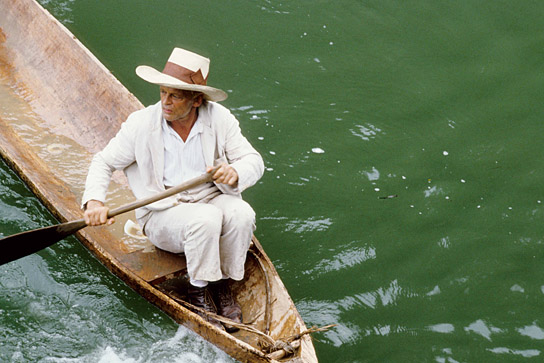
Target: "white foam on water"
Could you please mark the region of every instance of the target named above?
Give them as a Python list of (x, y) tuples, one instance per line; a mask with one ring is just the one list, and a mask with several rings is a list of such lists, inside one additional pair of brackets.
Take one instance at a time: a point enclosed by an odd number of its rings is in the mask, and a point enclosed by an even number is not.
[(187, 328), (180, 326), (174, 335), (151, 343), (146, 347), (135, 347), (113, 347), (109, 345), (100, 347), (94, 351), (76, 358), (48, 357), (41, 360), (41, 362), (52, 363), (74, 363), (78, 362), (99, 363), (149, 363), (153, 362), (184, 363), (233, 363), (235, 360), (219, 349), (187, 329)]
[(104, 350), (98, 361), (98, 363), (136, 363), (139, 361), (135, 359), (127, 356), (125, 352), (118, 353), (112, 348), (108, 346)]

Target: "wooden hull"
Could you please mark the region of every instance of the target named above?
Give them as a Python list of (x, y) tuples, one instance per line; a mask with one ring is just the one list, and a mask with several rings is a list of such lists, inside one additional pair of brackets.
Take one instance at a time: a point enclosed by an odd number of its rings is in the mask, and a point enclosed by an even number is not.
[[(18, 111), (12, 115), (0, 114), (0, 152), (3, 157), (58, 219), (62, 222), (81, 218), (82, 214), (79, 203), (87, 167), (93, 154), (102, 148), (115, 133), (129, 114), (143, 106), (69, 31), (33, 0), (0, 0), (0, 100), (18, 105)], [(233, 287), (243, 308), (244, 320), (262, 333), (256, 333), (243, 329), (232, 335), (214, 328), (182, 303), (185, 266), (183, 257), (157, 250), (147, 242), (135, 241), (123, 234), (118, 217), (117, 227), (84, 228), (76, 237), (107, 267), (140, 294), (163, 310), (178, 322), (188, 327), (241, 362), (266, 362), (285, 361), (318, 362), (310, 336), (305, 335), (294, 343), (295, 352), (282, 358), (282, 350), (269, 354), (260, 347), (302, 333), (306, 328), (276, 271), (258, 241), (254, 238), (246, 266), (246, 279)], [(121, 205), (133, 199), (121, 175), (117, 175), (111, 188), (112, 204)]]

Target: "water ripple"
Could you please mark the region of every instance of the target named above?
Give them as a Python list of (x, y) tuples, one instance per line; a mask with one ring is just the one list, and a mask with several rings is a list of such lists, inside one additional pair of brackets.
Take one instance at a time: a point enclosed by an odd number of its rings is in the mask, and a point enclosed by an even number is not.
[(332, 323), (337, 324), (334, 328), (322, 333), (329, 344), (337, 347), (346, 344), (354, 344), (361, 339), (361, 329), (354, 323), (342, 321), (341, 316), (342, 312), (341, 309), (342, 303), (336, 303), (328, 301), (311, 301), (305, 300), (297, 303), (297, 308), (306, 321), (318, 326), (324, 326)]
[(417, 297), (418, 295), (401, 287), (397, 280), (393, 280), (387, 288), (381, 287), (374, 291), (366, 292), (351, 296), (345, 297), (341, 304), (348, 311), (361, 306), (365, 306), (374, 309), (380, 306), (394, 305), (399, 297)]
[(45, 0), (41, 0), (40, 3), (50, 11), (56, 18), (64, 24), (69, 23), (73, 23), (73, 16), (72, 9), (74, 0), (65, 0), (59, 1)]
[(316, 264), (316, 266), (309, 270), (303, 271), (303, 274), (310, 275), (311, 278), (314, 279), (321, 275), (325, 274), (332, 271), (337, 271), (360, 264), (368, 260), (376, 258), (376, 252), (375, 248), (356, 247), (348, 249), (342, 251), (331, 258), (327, 258), (323, 259)]
[[(219, 363), (235, 361), (184, 327), (173, 324), (171, 320), (156, 312), (138, 296), (133, 297), (144, 305), (139, 308), (126, 301), (129, 288), (121, 286), (111, 286), (108, 282), (110, 275), (101, 274), (105, 279), (92, 275), (94, 280), (79, 276), (80, 281), (75, 281), (66, 276), (70, 283), (57, 282), (39, 256), (35, 255), (11, 264), (0, 272), (0, 334), (3, 338), (3, 347), (0, 351), (0, 361), (82, 362), (152, 362), (156, 361), (194, 363), (214, 362)], [(86, 267), (81, 263), (78, 268), (85, 273)], [(112, 276), (111, 281), (117, 282)]]
[(540, 327), (536, 325), (536, 323), (533, 323), (535, 324), (529, 326), (524, 326), (526, 327), (516, 329), (521, 335), (529, 337), (536, 340), (544, 340), (544, 330)]
[(378, 134), (382, 132), (383, 131), (379, 128), (373, 125), (369, 124), (365, 125), (355, 125), (356, 129), (350, 129), (352, 135), (356, 136), (365, 141), (369, 141), (370, 139), (374, 139)]
[(285, 232), (293, 231), (298, 234), (314, 231), (319, 231), (319, 232), (327, 230), (331, 226), (333, 222), (330, 218), (325, 218), (319, 219), (316, 217), (311, 217), (310, 219), (304, 220), (297, 219), (286, 224)]
[(493, 353), (500, 354), (505, 354), (516, 355), (521, 356), (525, 358), (531, 358), (537, 356), (539, 356), (541, 352), (538, 350), (534, 349), (520, 350), (512, 349), (505, 347), (496, 347), (498, 348), (486, 349), (489, 351)]
[(464, 328), (465, 331), (475, 333), (485, 338), (490, 341), (492, 340), (491, 335), (495, 333), (499, 333), (504, 332), (500, 329), (492, 326), (488, 326), (483, 320), (480, 319), (472, 323), (467, 327)]
[(427, 329), (433, 332), (441, 333), (446, 334), (454, 332), (455, 328), (452, 324), (446, 323), (440, 323), (442, 324), (437, 324), (428, 326)]

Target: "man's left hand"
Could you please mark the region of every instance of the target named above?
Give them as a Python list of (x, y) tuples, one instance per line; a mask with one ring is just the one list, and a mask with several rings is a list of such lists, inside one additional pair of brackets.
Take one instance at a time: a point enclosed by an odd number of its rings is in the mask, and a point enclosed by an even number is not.
[[(222, 184), (226, 184), (232, 187), (236, 187), (238, 183), (238, 175), (235, 169), (231, 166), (229, 164), (223, 163), (216, 172), (212, 176), (215, 182)], [(210, 172), (214, 167), (207, 167), (207, 172)]]

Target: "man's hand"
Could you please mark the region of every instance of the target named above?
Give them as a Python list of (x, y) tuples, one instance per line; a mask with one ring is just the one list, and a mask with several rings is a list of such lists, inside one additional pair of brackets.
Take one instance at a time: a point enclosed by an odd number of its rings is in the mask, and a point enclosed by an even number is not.
[(92, 226), (97, 226), (105, 224), (110, 225), (114, 223), (116, 219), (112, 218), (108, 219), (107, 215), (109, 211), (109, 208), (105, 206), (102, 202), (95, 200), (89, 200), (86, 205), (86, 209), (84, 213), (84, 218), (87, 225)]
[[(238, 183), (238, 175), (235, 169), (231, 166), (225, 163), (223, 163), (216, 172), (212, 176), (215, 182), (222, 184), (226, 184), (232, 187), (236, 187)], [(207, 167), (207, 172), (210, 172), (214, 167)]]

